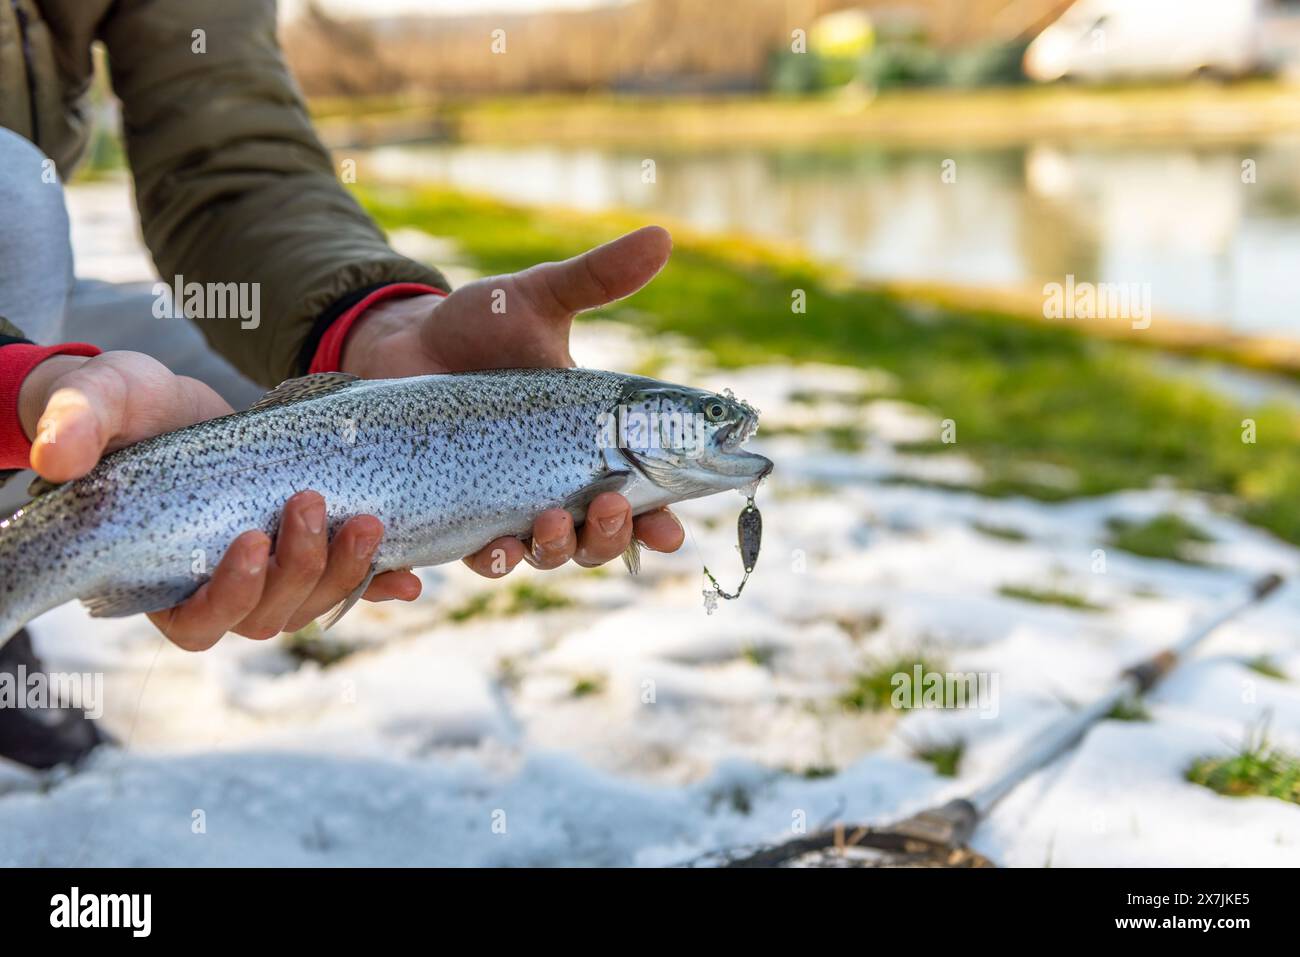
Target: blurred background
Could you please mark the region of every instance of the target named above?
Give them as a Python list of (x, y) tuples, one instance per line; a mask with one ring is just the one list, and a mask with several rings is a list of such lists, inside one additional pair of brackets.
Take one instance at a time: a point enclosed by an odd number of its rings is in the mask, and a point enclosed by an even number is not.
[[(577, 361), (735, 391), (763, 410), (756, 447), (778, 463), (758, 502), (766, 518), (763, 556), (745, 597), (705, 615), (699, 565), (728, 569), (739, 499), (685, 505), (688, 545), (676, 556), (649, 556), (642, 576), (574, 569), (486, 583), (455, 567), (425, 570), (426, 596), (415, 606), (359, 608), (334, 631), (260, 644), (228, 640), (203, 657), (175, 652), (140, 622), (90, 621), (79, 608), (59, 609), (33, 628), (52, 660), (107, 670), (127, 757), (0, 818), (18, 861), (61, 854), (42, 824), (63, 815), (77, 834), (88, 808), (115, 825), (76, 844), (82, 862), (665, 864), (724, 845), (781, 838), (826, 821), (888, 819), (973, 787), (1031, 735), (1262, 571), (1296, 572), (1300, 526), (1300, 334), (1294, 281), (1300, 218), (1300, 2), (1253, 0), (632, 0), (628, 2), (303, 0), (281, 3), (281, 41), (340, 174), (405, 254), (440, 265), (454, 282), (564, 257), (651, 220), (674, 230), (674, 260), (646, 290), (577, 324)], [(1003, 864), (1263, 864), (1293, 861), (1300, 850), (1300, 600), (1293, 589), (1221, 633), (1148, 702), (1118, 712), (995, 813), (976, 845)], [(152, 281), (137, 238), (107, 90), (94, 162), (70, 188), (79, 275), (104, 283)], [(897, 707), (892, 681), (915, 669), (998, 676), (992, 709)], [(1141, 290), (1150, 314), (1061, 317), (1048, 308), (1053, 286)], [(220, 840), (193, 841), (185, 814), (200, 801), (222, 820)], [(226, 394), (247, 403), (251, 385), (223, 379)]]
[[(1297, 176), (1294, 99), (1286, 84), (1300, 62), (1300, 4), (1267, 0), (1105, 2), (1046, 0), (881, 0), (757, 0), (715, 3), (663, 0), (602, 4), (518, 3), (471, 16), (457, 3), (352, 4), (339, 0), (286, 6), (285, 47), (335, 146), (383, 146), (375, 165), (386, 174), (434, 180), (511, 199), (587, 209), (632, 208), (701, 226), (793, 242), (865, 278), (1032, 290), (1067, 272), (1096, 281), (1139, 275), (1156, 288), (1163, 313), (1246, 331), (1285, 334), (1292, 320), (1284, 279), (1296, 245)], [(934, 169), (944, 157), (959, 163), (964, 189), (940, 189)], [(1271, 168), (1260, 190), (1240, 190), (1243, 158)], [(643, 183), (639, 165), (649, 155), (657, 165), (655, 182)], [(491, 52), (495, 30), (506, 52)]]

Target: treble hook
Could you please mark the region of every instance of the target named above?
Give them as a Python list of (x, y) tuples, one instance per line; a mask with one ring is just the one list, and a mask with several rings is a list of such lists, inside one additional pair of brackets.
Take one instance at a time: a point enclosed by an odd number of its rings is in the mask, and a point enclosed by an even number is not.
[(716, 608), (716, 601), (719, 597), (728, 600), (734, 600), (740, 596), (756, 564), (761, 543), (762, 527), (762, 518), (751, 494), (737, 521), (737, 535), (744, 571), (741, 582), (733, 594), (723, 590), (711, 572), (704, 565), (703, 572), (712, 586), (704, 590), (705, 603), (707, 612), (711, 614)]

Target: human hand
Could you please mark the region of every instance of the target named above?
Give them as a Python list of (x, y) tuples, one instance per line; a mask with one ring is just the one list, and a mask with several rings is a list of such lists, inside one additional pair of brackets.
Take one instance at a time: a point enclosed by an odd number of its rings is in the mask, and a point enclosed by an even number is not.
[[(516, 273), (477, 280), (444, 297), (429, 295), (383, 301), (368, 310), (347, 337), (342, 354), (342, 370), (366, 378), (387, 378), (499, 368), (539, 368), (573, 366), (568, 344), (572, 320), (578, 312), (606, 305), (639, 290), (662, 269), (671, 251), (671, 236), (659, 226), (648, 226), (563, 262), (540, 264)], [(529, 548), (513, 537), (499, 538), (464, 561), (485, 577), (501, 577), (524, 559), (539, 568), (555, 568), (572, 558), (583, 566), (599, 565), (621, 555), (634, 537), (654, 551), (675, 551), (685, 538), (681, 524), (666, 508), (632, 518), (629, 503), (617, 493), (604, 493), (591, 502), (583, 528), (575, 530), (571, 516), (561, 509), (547, 510), (536, 519)]]
[[(373, 516), (356, 516), (344, 524), (329, 542), (322, 496), (306, 490), (288, 499), (275, 543), (262, 531), (246, 531), (229, 548), (209, 580), (183, 604), (148, 616), (169, 639), (186, 650), (203, 650), (215, 644), (228, 630), (257, 640), (302, 627), (346, 598), (364, 580), (383, 534), (383, 524)], [(55, 482), (69, 481), (90, 472), (103, 454), (152, 436), (231, 412), (231, 408), (203, 382), (174, 374), (150, 356), (120, 350), (93, 357), (54, 356), (39, 364), (24, 380), (19, 393), (19, 419), (32, 444), (31, 465), (43, 478)], [(363, 595), (367, 600), (414, 599), (420, 592), (420, 580), (408, 571), (393, 571), (375, 577)]]

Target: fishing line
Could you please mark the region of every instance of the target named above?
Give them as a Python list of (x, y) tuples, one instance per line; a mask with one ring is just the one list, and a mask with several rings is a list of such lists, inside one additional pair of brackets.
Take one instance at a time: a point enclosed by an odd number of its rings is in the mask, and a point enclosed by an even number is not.
[[(136, 731), (145, 693), (150, 682), (162, 650), (166, 643), (166, 637), (160, 633), (157, 637), (157, 643), (152, 657), (143, 677), (127, 735), (120, 748), (120, 756), (108, 773), (108, 785), (113, 797), (118, 798), (122, 793), (120, 778), (130, 754), (129, 749)], [(92, 815), (92, 822), (85, 832), (74, 856), (75, 860), (81, 860), (90, 841), (95, 822)]]

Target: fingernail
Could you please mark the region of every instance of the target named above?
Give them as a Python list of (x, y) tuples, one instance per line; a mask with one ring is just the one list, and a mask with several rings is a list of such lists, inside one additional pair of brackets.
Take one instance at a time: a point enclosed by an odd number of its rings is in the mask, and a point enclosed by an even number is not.
[(540, 548), (545, 551), (552, 552), (563, 548), (566, 543), (568, 538), (567, 534), (559, 534), (550, 539), (540, 542), (534, 541), (534, 549)]
[(324, 528), (325, 516), (325, 508), (323, 500), (315, 500), (301, 511), (301, 519), (308, 532), (314, 535), (319, 535)]
[(354, 546), (354, 554), (356, 558), (364, 560), (369, 560), (378, 543), (378, 539), (367, 536), (361, 536), (356, 539)]
[[(685, 529), (680, 520), (671, 510), (664, 509), (661, 513), (672, 520), (682, 534), (683, 538), (685, 537)], [(660, 550), (656, 548), (655, 550)]]
[(598, 523), (600, 529), (606, 537), (612, 537), (621, 531), (626, 521), (627, 512), (620, 509), (620, 511), (611, 515), (599, 518)]
[(259, 576), (263, 571), (269, 558), (269, 541), (259, 546), (255, 551), (255, 555), (250, 559), (250, 563), (247, 567), (246, 574), (250, 577)]
[(539, 541), (534, 539), (530, 547), (531, 556), (536, 560), (541, 561), (563, 551), (568, 536), (563, 536), (549, 541)]

